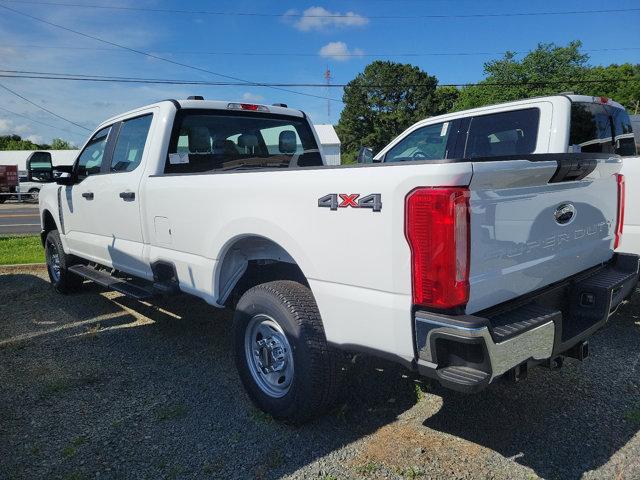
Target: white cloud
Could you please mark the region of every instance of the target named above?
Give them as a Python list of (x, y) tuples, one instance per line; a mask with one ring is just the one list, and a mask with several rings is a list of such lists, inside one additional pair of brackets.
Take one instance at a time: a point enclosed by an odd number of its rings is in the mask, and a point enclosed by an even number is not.
[(11, 123), (10, 121), (6, 119), (0, 118), (0, 134), (5, 134), (9, 132)]
[(321, 57), (333, 59), (339, 61), (344, 61), (348, 60), (351, 56), (360, 56), (365, 53), (360, 49), (356, 48), (350, 51), (346, 43), (339, 41), (336, 42), (331, 42), (323, 46), (318, 52)]
[(332, 12), (322, 7), (310, 7), (303, 12), (301, 16), (297, 17), (294, 15), (299, 15), (298, 11), (293, 9), (285, 12), (285, 20), (291, 22), (295, 28), (301, 31), (324, 30), (333, 27), (361, 27), (369, 23), (369, 19), (359, 14), (350, 11), (345, 13), (337, 12)]
[[(32, 134), (33, 129), (29, 126), (24, 124), (19, 124), (15, 122), (10, 119), (4, 118), (0, 118), (0, 135), (19, 135), (23, 138), (29, 138)], [(40, 143), (38, 142), (34, 141), (34, 143)]]
[(258, 103), (264, 101), (264, 97), (260, 95), (254, 94), (249, 92), (245, 92), (242, 96), (242, 99), (245, 101)]
[(36, 144), (43, 144), (44, 142), (43, 138), (41, 136), (37, 135), (30, 135), (25, 138), (25, 139), (30, 141)]

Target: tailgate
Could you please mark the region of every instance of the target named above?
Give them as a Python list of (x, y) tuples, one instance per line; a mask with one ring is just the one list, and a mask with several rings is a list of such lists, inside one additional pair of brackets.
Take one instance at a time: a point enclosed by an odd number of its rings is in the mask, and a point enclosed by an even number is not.
[(536, 161), (523, 160), (473, 161), (473, 176), (469, 187), (471, 191), (470, 205), (471, 239), (470, 264), (470, 295), (466, 311), (470, 314), (531, 292), (609, 260), (613, 254), (613, 244), (617, 213), (617, 183), (615, 175), (621, 168), (619, 157), (606, 158), (585, 154), (551, 154), (535, 156)]

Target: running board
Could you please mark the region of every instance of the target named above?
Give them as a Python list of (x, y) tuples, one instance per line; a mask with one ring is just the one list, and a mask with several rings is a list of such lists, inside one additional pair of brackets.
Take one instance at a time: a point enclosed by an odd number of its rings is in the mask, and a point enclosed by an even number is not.
[(110, 273), (103, 271), (84, 265), (73, 265), (67, 269), (77, 275), (107, 288), (118, 292), (137, 300), (143, 300), (148, 299), (154, 296), (154, 292), (153, 288), (145, 288), (125, 280), (114, 277)]

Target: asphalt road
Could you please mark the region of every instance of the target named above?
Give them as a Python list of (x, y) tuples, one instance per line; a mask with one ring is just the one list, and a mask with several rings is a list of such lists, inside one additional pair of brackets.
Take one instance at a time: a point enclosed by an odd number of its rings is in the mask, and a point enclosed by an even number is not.
[(230, 311), (216, 310), (193, 297), (179, 296), (151, 303), (137, 302), (87, 283), (75, 295), (58, 295), (50, 287), (45, 269), (0, 267), (0, 479), (239, 479), (336, 480), (340, 479), (421, 480), (446, 478), (507, 480), (640, 479), (640, 294), (636, 294), (590, 342), (591, 356), (583, 362), (569, 359), (561, 370), (533, 369), (522, 383), (499, 382), (479, 394), (462, 395), (425, 383), (401, 368), (376, 359), (361, 358), (350, 366), (344, 394), (336, 409), (315, 422), (296, 428), (281, 424), (253, 408), (241, 386), (230, 349)]
[(20, 203), (9, 201), (4, 204), (0, 204), (0, 235), (33, 234), (40, 232), (40, 224), (38, 210), (38, 205), (35, 203)]

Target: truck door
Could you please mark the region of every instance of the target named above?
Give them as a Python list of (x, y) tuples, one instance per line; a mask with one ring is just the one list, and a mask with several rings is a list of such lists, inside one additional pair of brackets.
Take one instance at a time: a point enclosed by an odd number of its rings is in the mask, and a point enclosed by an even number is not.
[(151, 112), (120, 122), (114, 126), (114, 140), (112, 153), (107, 158), (108, 164), (103, 165), (99, 184), (95, 189), (94, 206), (98, 214), (95, 225), (97, 257), (99, 263), (142, 277), (151, 277), (150, 265), (142, 261), (144, 242), (142, 230), (139, 190), (144, 170), (145, 160), (153, 116)]
[(74, 185), (63, 187), (60, 193), (61, 227), (70, 252), (86, 259), (96, 261), (95, 235), (96, 227), (99, 217), (95, 202), (97, 186), (100, 182), (103, 162), (112, 138), (112, 127), (108, 126), (98, 131), (88, 142), (79, 156), (74, 167), (74, 175), (77, 180)]

